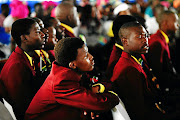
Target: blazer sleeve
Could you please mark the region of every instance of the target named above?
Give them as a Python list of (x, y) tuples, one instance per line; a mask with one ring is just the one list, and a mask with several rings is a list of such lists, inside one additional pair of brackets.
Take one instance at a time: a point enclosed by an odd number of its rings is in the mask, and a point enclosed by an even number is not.
[(10, 101), (11, 103), (15, 105), (15, 109), (16, 109), (21, 112), (26, 110), (29, 104), (32, 99), (33, 96), (32, 91), (33, 86), (32, 85), (32, 74), (30, 69), (25, 64), (19, 63), (15, 63), (17, 64), (12, 65), (9, 71), (9, 75), (7, 81), (7, 85), (6, 85), (9, 96), (12, 101)]
[(64, 80), (58, 85), (54, 86), (53, 91), (55, 97), (57, 102), (61, 104), (62, 104), (75, 107), (78, 108), (85, 109), (85, 110), (101, 112), (109, 110), (119, 103), (119, 98), (115, 95), (111, 93), (106, 92), (108, 93), (97, 94), (93, 93), (85, 88), (81, 86), (80, 86), (79, 82), (71, 80)]

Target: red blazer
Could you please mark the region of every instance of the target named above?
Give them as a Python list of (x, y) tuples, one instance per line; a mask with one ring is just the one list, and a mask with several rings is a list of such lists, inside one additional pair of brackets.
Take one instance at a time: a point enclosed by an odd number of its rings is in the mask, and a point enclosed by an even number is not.
[(4, 97), (12, 106), (17, 119), (23, 119), (24, 117), (25, 112), (28, 107), (29, 104), (36, 92), (40, 87), (40, 86), (38, 83), (35, 79), (36, 76), (32, 66), (31, 66), (29, 61), (27, 57), (22, 49), (18, 47), (16, 47), (15, 51), (11, 54), (9, 58), (5, 64), (1, 72), (0, 77), (1, 82), (3, 83), (7, 93)]
[(26, 117), (24, 117), (28, 120), (30, 119), (45, 120), (51, 120), (49, 119), (56, 120), (60, 119), (63, 120), (82, 120), (83, 118), (83, 110), (92, 111), (105, 111), (110, 109), (117, 105), (119, 101), (117, 97), (113, 94), (109, 93), (97, 94), (95, 94), (81, 86), (79, 83), (81, 79), (79, 75), (75, 72), (68, 68), (56, 65), (56, 63), (53, 63), (52, 69), (50, 74), (46, 80), (33, 99), (31, 103), (26, 112)]
[(159, 83), (162, 88), (170, 87), (173, 82), (172, 77), (174, 73), (172, 64), (170, 60), (170, 53), (168, 44), (166, 42), (164, 37), (159, 30), (153, 35), (152, 35), (149, 41), (149, 51), (147, 55), (146, 56), (148, 62), (150, 67), (152, 68), (155, 75), (156, 76)]
[(131, 55), (123, 51), (120, 58), (115, 67), (113, 73), (111, 80), (113, 83), (115, 91), (119, 96), (125, 105), (127, 111), (129, 115), (132, 120), (145, 120), (145, 113), (147, 112), (146, 105), (148, 101), (145, 101), (146, 93), (146, 91), (150, 91), (147, 88), (147, 78), (145, 73), (140, 64), (137, 63), (131, 56)]
[(109, 60), (106, 72), (106, 76), (108, 80), (112, 77), (113, 71), (113, 70), (121, 55), (123, 50), (119, 48), (114, 45), (113, 46), (113, 47)]

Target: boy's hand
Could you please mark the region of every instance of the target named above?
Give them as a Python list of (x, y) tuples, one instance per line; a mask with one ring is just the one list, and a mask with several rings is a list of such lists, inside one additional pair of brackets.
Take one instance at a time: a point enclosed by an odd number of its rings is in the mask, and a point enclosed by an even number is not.
[(95, 93), (99, 93), (100, 86), (98, 84), (97, 86), (93, 86), (92, 88), (92, 92)]
[[(91, 119), (93, 119), (94, 120), (94, 119), (99, 117), (99, 115), (93, 112), (91, 112)], [(84, 115), (87, 115), (88, 114), (85, 110), (84, 113)]]

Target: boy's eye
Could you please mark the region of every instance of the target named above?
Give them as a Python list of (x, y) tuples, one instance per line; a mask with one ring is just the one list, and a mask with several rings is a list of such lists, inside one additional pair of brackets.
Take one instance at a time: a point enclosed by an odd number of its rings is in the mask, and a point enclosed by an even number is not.
[(84, 58), (87, 58), (88, 56), (88, 54), (86, 54)]
[(142, 38), (149, 38), (151, 36), (148, 34), (142, 34), (137, 37), (139, 38), (141, 39)]

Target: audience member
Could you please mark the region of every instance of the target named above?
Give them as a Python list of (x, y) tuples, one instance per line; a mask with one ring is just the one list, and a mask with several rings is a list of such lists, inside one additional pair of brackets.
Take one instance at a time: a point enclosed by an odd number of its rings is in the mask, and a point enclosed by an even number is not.
[(114, 66), (115, 66), (119, 59), (123, 50), (123, 47), (121, 41), (119, 37), (118, 32), (122, 25), (128, 22), (133, 22), (137, 21), (135, 17), (128, 15), (119, 15), (121, 16), (117, 16), (113, 22), (113, 26), (112, 29), (114, 36), (113, 38), (114, 42), (113, 47), (109, 60), (108, 65), (106, 71), (106, 75), (107, 79), (110, 79), (113, 73)]
[[(101, 112), (109, 110), (119, 103), (118, 97), (110, 92), (106, 92), (102, 93), (104, 90), (99, 86), (92, 87), (92, 91), (87, 89), (80, 84), (82, 75), (83, 74), (88, 71), (92, 71), (94, 67), (94, 62), (93, 57), (88, 51), (87, 47), (81, 39), (77, 38), (72, 38), (68, 37), (61, 40), (56, 44), (55, 49), (55, 57), (56, 61), (53, 64), (52, 70), (50, 74), (46, 80), (33, 99), (29, 107), (26, 112), (26, 120), (35, 119), (44, 120), (55, 119), (53, 120), (60, 118), (64, 120), (81, 120), (84, 118), (83, 113), (84, 110), (92, 111)], [(94, 94), (98, 92), (103, 94)], [(105, 90), (108, 91), (108, 88)], [(91, 92), (94, 91), (95, 93)]]
[(79, 34), (83, 34), (84, 35), (86, 39), (86, 43), (88, 47), (93, 47), (97, 45), (98, 44), (99, 44), (100, 37), (102, 34), (102, 25), (99, 19), (97, 18), (96, 13), (96, 8), (90, 5), (85, 5), (87, 6), (82, 7), (81, 15), (80, 20), (81, 20), (81, 24), (79, 32)]
[(119, 31), (119, 35), (124, 49), (119, 60), (115, 66), (111, 80), (113, 83), (114, 88), (122, 100), (131, 119), (132, 120), (157, 120), (161, 119), (161, 117), (162, 113), (157, 109), (154, 102), (154, 98), (151, 94), (151, 93), (148, 82), (146, 73), (144, 71), (140, 62), (138, 61), (136, 56), (139, 56), (140, 54), (144, 54), (148, 52), (148, 34), (144, 27), (139, 23), (135, 22), (130, 22), (123, 25), (122, 25)]
[(135, 3), (130, 3), (129, 6), (131, 7), (129, 7), (131, 15), (135, 16), (139, 16), (143, 17), (143, 14), (142, 16), (140, 5), (138, 3), (134, 2)]
[(71, 4), (67, 2), (63, 2), (57, 6), (55, 10), (55, 14), (57, 19), (60, 21), (61, 21), (61, 25), (64, 29), (65, 27), (65, 37), (75, 37), (74, 31), (73, 28), (77, 26), (79, 21), (79, 19), (76, 7)]
[(171, 61), (171, 59), (169, 47), (169, 39), (172, 34), (176, 34), (175, 33), (178, 28), (178, 16), (174, 13), (170, 11), (164, 11), (158, 18), (157, 20), (159, 24), (159, 29), (156, 33), (152, 35), (149, 41), (149, 48), (150, 46), (149, 52), (147, 55), (147, 60), (150, 66), (153, 70), (157, 78), (159, 83), (163, 90), (169, 90), (169, 88), (175, 83), (174, 78), (176, 75), (175, 69), (173, 67)]
[(7, 4), (1, 4), (1, 8), (0, 21), (0, 27), (3, 27), (3, 23), (4, 19), (8, 16), (9, 12), (9, 5)]
[(125, 3), (120, 3), (114, 10), (114, 12), (113, 10), (114, 15), (130, 15), (130, 13), (129, 6)]
[(56, 38), (59, 40), (65, 37), (64, 29), (66, 29), (61, 26), (61, 22), (56, 18), (52, 17), (46, 17), (43, 19), (43, 23), (46, 25), (51, 26), (52, 25), (56, 30)]
[(164, 11), (165, 11), (165, 7), (163, 5), (159, 4), (158, 4), (154, 7), (153, 12), (154, 16), (146, 20), (146, 23), (147, 29), (150, 35), (151, 34), (155, 34), (159, 28), (159, 25), (157, 21), (157, 17)]
[[(50, 61), (54, 61), (55, 59), (54, 47), (58, 41), (57, 37), (56, 39), (56, 34), (57, 32), (55, 28), (53, 26), (53, 22), (49, 22), (52, 21), (56, 21), (56, 19), (54, 18), (51, 19), (50, 17), (49, 19), (47, 19), (43, 21), (44, 23), (44, 27), (48, 30), (48, 34), (49, 34), (48, 38), (43, 49), (49, 54), (49, 57)], [(59, 27), (60, 30), (60, 26), (55, 26), (58, 27)]]
[(52, 10), (58, 5), (56, 2), (50, 1), (43, 1), (42, 3), (44, 10), (44, 16), (46, 16), (50, 17), (51, 15)]
[(34, 50), (41, 49), (41, 47), (44, 41), (44, 33), (41, 32), (38, 23), (35, 21), (29, 18), (25, 18), (23, 19), (19, 19), (14, 22), (12, 26), (11, 34), (13, 38), (17, 44), (18, 45), (15, 50), (10, 56), (3, 68), (0, 75), (0, 79), (4, 85), (5, 86), (5, 90), (7, 90), (7, 95), (3, 96), (6, 100), (12, 107), (17, 119), (19, 120), (23, 120), (25, 112), (29, 105), (33, 97), (41, 85), (39, 81), (37, 80), (36, 79), (36, 74), (34, 69), (32, 57), (34, 53)]
[(40, 19), (43, 19), (44, 15), (44, 11), (42, 3), (36, 3), (34, 6), (35, 11), (31, 13), (30, 17), (31, 16), (32, 17), (36, 17)]
[[(27, 4), (22, 2), (22, 1), (17, 0), (13, 0), (10, 4), (11, 13), (6, 17), (3, 23), (4, 29), (5, 27), (5, 31), (10, 34), (12, 24), (14, 24), (12, 23), (18, 19), (24, 18), (28, 17), (29, 10), (28, 9)], [(15, 49), (16, 45), (14, 40), (12, 38), (11, 41), (11, 51), (12, 53)]]
[(51, 56), (52, 57), (50, 60), (50, 56), (44, 49), (45, 45), (47, 42), (49, 38), (49, 34), (47, 29), (45, 27), (44, 29), (44, 24), (42, 20), (36, 17), (31, 19), (34, 19), (39, 25), (41, 30), (45, 35), (45, 41), (43, 45), (42, 44), (42, 49), (39, 50), (35, 50), (35, 54), (33, 55), (34, 63), (36, 70), (35, 68), (36, 74), (37, 77), (38, 75), (39, 81), (44, 81), (49, 74), (51, 69), (52, 65), (51, 65), (54, 60), (54, 58), (55, 57)]
[(150, 4), (145, 10), (144, 17), (146, 20), (154, 16), (153, 11), (154, 7), (161, 2), (159, 1), (161, 0), (153, 0), (149, 2), (151, 3)]
[(166, 101), (165, 103), (166, 107), (166, 113), (171, 114), (176, 114), (172, 117), (177, 117), (177, 112), (180, 108), (177, 107), (179, 103), (179, 101), (177, 101), (179, 94), (179, 89), (178, 91), (179, 85), (179, 80), (180, 80), (179, 76), (176, 71), (172, 63), (171, 58), (173, 53), (171, 52), (169, 48), (169, 42), (172, 35), (175, 34), (175, 33), (179, 26), (178, 23), (178, 16), (174, 13), (170, 11), (164, 11), (158, 18), (157, 20), (159, 24), (159, 29), (156, 33), (152, 35), (149, 41), (149, 52), (146, 57), (150, 67), (152, 68), (154, 74), (157, 78), (157, 81), (165, 97)]

